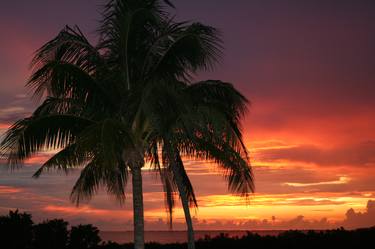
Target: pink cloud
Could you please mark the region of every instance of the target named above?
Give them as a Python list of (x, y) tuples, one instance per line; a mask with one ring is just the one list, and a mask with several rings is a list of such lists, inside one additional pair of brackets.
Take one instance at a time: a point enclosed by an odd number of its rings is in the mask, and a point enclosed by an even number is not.
[(17, 188), (9, 186), (0, 186), (0, 195), (5, 194), (14, 194), (22, 192), (24, 190), (21, 188)]

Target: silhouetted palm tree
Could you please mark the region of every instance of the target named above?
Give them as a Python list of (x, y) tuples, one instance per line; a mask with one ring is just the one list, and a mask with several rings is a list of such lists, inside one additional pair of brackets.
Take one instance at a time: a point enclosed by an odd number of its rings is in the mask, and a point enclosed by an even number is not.
[[(144, 113), (154, 113), (149, 119), (152, 123), (152, 127), (156, 129), (150, 137), (151, 145), (149, 154), (153, 166), (160, 171), (164, 184), (169, 211), (171, 216), (174, 203), (173, 193), (176, 188), (180, 194), (188, 227), (189, 248), (194, 248), (194, 236), (192, 222), (190, 215), (189, 204), (193, 206), (197, 205), (193, 189), (184, 168), (181, 156), (199, 159), (212, 159), (222, 167), (229, 183), (229, 187), (232, 192), (248, 195), (253, 189), (253, 180), (251, 170), (249, 166), (247, 152), (242, 140), (242, 135), (239, 128), (239, 122), (246, 109), (247, 100), (228, 83), (211, 80), (188, 85), (180, 82), (168, 83), (168, 87), (162, 87), (159, 83), (147, 98), (148, 102), (143, 104), (148, 111)], [(163, 158), (160, 164), (159, 154)]]
[[(78, 28), (67, 27), (55, 38), (38, 50), (32, 63), (35, 70), (28, 83), (36, 98), (45, 99), (32, 115), (15, 123), (8, 131), (1, 145), (11, 167), (19, 165), (26, 159), (41, 151), (48, 149), (62, 149), (53, 156), (35, 173), (36, 178), (46, 169), (54, 168), (68, 172), (72, 168), (83, 167), (81, 174), (72, 191), (71, 199), (78, 204), (83, 199), (90, 199), (102, 185), (120, 201), (124, 200), (128, 174), (132, 173), (135, 248), (144, 248), (143, 232), (144, 228), (141, 169), (148, 160), (159, 170), (166, 194), (167, 204), (171, 213), (174, 202), (173, 193), (178, 189), (183, 204), (189, 231), (189, 249), (194, 247), (193, 229), (188, 204), (197, 205), (192, 187), (183, 165), (182, 156), (216, 160), (224, 169), (232, 191), (246, 195), (253, 190), (253, 180), (239, 126), (240, 119), (245, 110), (246, 99), (229, 84), (217, 81), (210, 81), (193, 84), (189, 82), (196, 71), (210, 69), (220, 56), (221, 43), (216, 29), (199, 23), (175, 22), (165, 11), (165, 4), (172, 6), (169, 1), (153, 0), (110, 0), (104, 7), (103, 16), (99, 30), (100, 42), (94, 47)], [(162, 163), (158, 162), (161, 155)]]

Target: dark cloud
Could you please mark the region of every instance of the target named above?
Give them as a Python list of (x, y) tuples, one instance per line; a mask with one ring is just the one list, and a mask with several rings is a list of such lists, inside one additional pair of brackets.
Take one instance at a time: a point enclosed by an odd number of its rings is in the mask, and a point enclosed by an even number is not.
[(321, 166), (330, 166), (334, 165), (339, 166), (375, 166), (375, 141), (368, 141), (355, 146), (348, 146), (338, 147), (331, 149), (326, 149), (315, 146), (303, 145), (292, 147), (263, 150), (260, 154), (261, 159), (267, 161), (287, 160), (308, 163), (312, 163)]
[(10, 124), (18, 120), (19, 119), (23, 118), (30, 114), (30, 113), (25, 107), (21, 106), (12, 106), (8, 107), (0, 108), (0, 123), (6, 124)]
[(343, 223), (343, 226), (349, 228), (357, 228), (375, 226), (375, 200), (369, 200), (367, 204), (367, 206), (365, 212), (357, 212), (353, 209), (349, 209), (346, 213), (346, 218)]

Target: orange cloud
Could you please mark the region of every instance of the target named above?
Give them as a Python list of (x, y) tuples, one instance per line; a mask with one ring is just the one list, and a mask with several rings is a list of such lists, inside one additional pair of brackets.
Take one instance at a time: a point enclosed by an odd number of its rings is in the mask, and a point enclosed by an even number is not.
[(64, 215), (73, 216), (87, 216), (94, 217), (97, 219), (115, 219), (113, 218), (126, 220), (132, 217), (132, 212), (129, 210), (121, 210), (103, 209), (97, 208), (87, 205), (77, 207), (75, 206), (62, 206), (52, 205), (48, 205), (44, 207), (41, 209), (48, 212), (59, 213)]

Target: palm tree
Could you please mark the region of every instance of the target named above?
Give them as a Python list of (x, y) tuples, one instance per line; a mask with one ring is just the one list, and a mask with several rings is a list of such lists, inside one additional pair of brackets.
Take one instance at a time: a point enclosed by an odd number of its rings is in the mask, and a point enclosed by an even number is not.
[[(144, 248), (143, 232), (144, 228), (143, 211), (142, 180), (141, 170), (148, 159), (159, 170), (165, 191), (168, 207), (172, 210), (174, 202), (173, 195), (178, 190), (183, 204), (189, 231), (189, 249), (195, 246), (189, 204), (196, 205), (195, 195), (183, 165), (181, 157), (186, 156), (203, 159), (212, 159), (224, 167), (231, 191), (246, 195), (253, 190), (253, 180), (239, 128), (239, 123), (246, 101), (230, 84), (210, 81), (194, 84), (189, 83), (196, 71), (210, 69), (220, 56), (221, 44), (217, 31), (213, 28), (199, 23), (175, 22), (165, 11), (165, 4), (172, 6), (168, 0), (110, 0), (104, 7), (99, 34), (100, 40), (97, 46), (92, 45), (78, 27), (67, 27), (38, 50), (32, 62), (34, 71), (27, 85), (33, 91), (35, 99), (44, 100), (30, 117), (17, 121), (7, 132), (0, 149), (8, 159), (8, 164), (13, 168), (22, 164), (24, 160), (43, 150), (60, 149), (33, 175), (37, 177), (44, 171), (52, 168), (69, 172), (72, 168), (82, 167), (81, 175), (72, 190), (71, 199), (78, 204), (83, 200), (88, 200), (103, 186), (123, 203), (129, 172), (132, 176), (135, 249)], [(159, 151), (163, 160), (159, 164)]]
[[(150, 139), (151, 145), (149, 154), (153, 165), (159, 171), (164, 183), (168, 208), (171, 218), (174, 201), (173, 191), (177, 188), (181, 198), (188, 228), (188, 248), (194, 248), (194, 235), (189, 206), (197, 206), (194, 192), (183, 165), (182, 156), (199, 159), (209, 159), (213, 160), (223, 167), (231, 191), (246, 196), (254, 190), (252, 172), (249, 166), (247, 152), (242, 140), (242, 136), (239, 126), (239, 122), (246, 109), (247, 100), (228, 83), (212, 80), (187, 85), (181, 82), (169, 82), (167, 86), (159, 84), (150, 90), (151, 94), (147, 96), (147, 101), (142, 108), (146, 109), (145, 113), (153, 113), (149, 118), (153, 128), (157, 128)], [(160, 163), (158, 145), (161, 149), (162, 164)]]

